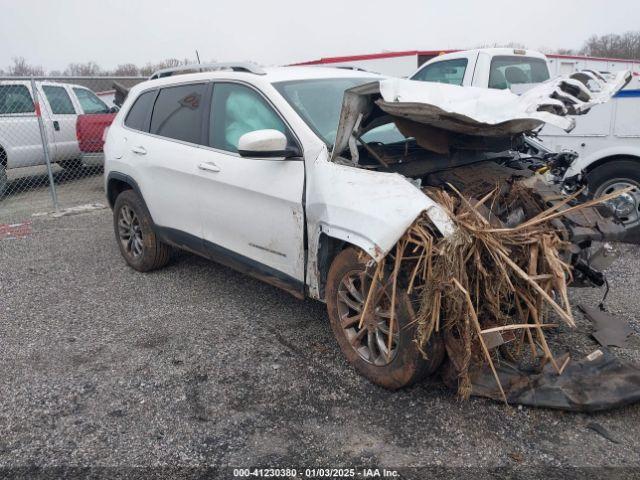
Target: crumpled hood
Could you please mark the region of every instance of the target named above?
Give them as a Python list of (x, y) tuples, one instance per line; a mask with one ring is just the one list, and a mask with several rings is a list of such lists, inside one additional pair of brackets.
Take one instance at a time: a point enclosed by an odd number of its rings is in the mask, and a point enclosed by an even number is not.
[[(498, 90), (401, 79), (386, 79), (355, 87), (345, 92), (336, 139), (331, 158), (333, 162), (347, 147), (350, 137), (356, 126), (356, 133), (361, 134), (378, 125), (402, 119), (446, 131), (468, 135), (497, 137), (514, 135), (533, 130), (547, 123), (571, 132), (575, 125), (575, 119), (567, 116), (585, 114), (595, 105), (606, 102), (632, 80), (631, 72), (627, 71), (605, 76), (593, 71), (585, 70), (566, 76), (559, 77), (535, 86), (521, 95), (517, 95), (508, 90)], [(383, 121), (385, 114), (392, 118)]]

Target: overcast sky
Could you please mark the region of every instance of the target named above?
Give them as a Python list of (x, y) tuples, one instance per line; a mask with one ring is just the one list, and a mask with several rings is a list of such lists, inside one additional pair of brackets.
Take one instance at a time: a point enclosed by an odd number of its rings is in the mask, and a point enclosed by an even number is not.
[(308, 60), (323, 57), (397, 50), (467, 48), (485, 44), (520, 42), (531, 48), (579, 48), (587, 37), (593, 34), (617, 33), (640, 29), (640, 0), (539, 0), (533, 1), (405, 0), (274, 0), (268, 1), (218, 0), (75, 0), (37, 1), (0, 0), (0, 69), (10, 64), (12, 57), (23, 56), (32, 64), (41, 65), (47, 70), (63, 70), (69, 62), (95, 61), (103, 68), (112, 68), (119, 64), (156, 62), (169, 57), (194, 57), (194, 50), (198, 48), (202, 60), (252, 60), (266, 65)]

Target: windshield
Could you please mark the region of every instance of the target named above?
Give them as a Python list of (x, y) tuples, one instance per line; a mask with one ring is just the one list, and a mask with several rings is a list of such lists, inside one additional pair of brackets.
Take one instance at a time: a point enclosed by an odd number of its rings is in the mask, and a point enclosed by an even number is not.
[(274, 83), (274, 86), (310, 127), (317, 134), (329, 145), (333, 145), (335, 141), (344, 92), (350, 88), (377, 80), (379, 78), (331, 78), (329, 79), (302, 80)]

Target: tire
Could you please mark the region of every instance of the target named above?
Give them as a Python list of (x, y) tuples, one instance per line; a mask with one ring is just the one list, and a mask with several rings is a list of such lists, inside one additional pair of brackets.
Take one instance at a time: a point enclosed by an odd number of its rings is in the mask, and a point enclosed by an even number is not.
[[(353, 318), (358, 310), (345, 305), (344, 295), (350, 296), (350, 303), (361, 305), (366, 297), (364, 293), (368, 288), (358, 284), (357, 276), (365, 272), (368, 257), (354, 248), (347, 248), (337, 255), (329, 269), (326, 292), (326, 301), (331, 327), (343, 354), (359, 373), (377, 385), (393, 390), (409, 386), (435, 372), (444, 359), (444, 347), (440, 338), (434, 336), (426, 348), (429, 357), (425, 359), (414, 341), (416, 330), (415, 323), (411, 322), (411, 307), (407, 293), (399, 288), (397, 292), (395, 323), (396, 325), (391, 357), (378, 348), (379, 357), (375, 356), (377, 334), (383, 337), (382, 345), (387, 345), (389, 328), (387, 323), (377, 323), (385, 326), (387, 334), (381, 329), (376, 329), (376, 333), (369, 333), (376, 328), (373, 324), (385, 319), (376, 315), (366, 315), (373, 321), (359, 329), (358, 322), (353, 323), (351, 328), (344, 328), (340, 318)], [(386, 299), (387, 311), (384, 310), (384, 299), (367, 309), (373, 312), (377, 306), (388, 315), (391, 295), (389, 286), (381, 295)], [(374, 353), (370, 354), (371, 348), (362, 346), (365, 343), (369, 344), (370, 334), (374, 339)], [(350, 292), (354, 291), (347, 286), (351, 278), (353, 282), (349, 284), (360, 293), (359, 298)], [(358, 332), (366, 330), (360, 343), (357, 339)]]
[[(627, 230), (625, 241), (636, 241), (640, 240), (640, 162), (632, 160), (615, 160), (603, 164), (590, 171), (587, 176), (591, 196), (595, 198), (603, 195), (609, 193), (614, 190), (626, 186), (634, 186), (637, 188), (625, 195), (624, 202), (620, 203), (620, 209), (616, 215), (624, 223)], [(631, 214), (627, 213), (631, 210)]]
[(66, 170), (79, 170), (83, 168), (84, 166), (83, 161), (80, 159), (73, 159), (69, 160), (63, 160), (58, 162), (59, 166)]
[(167, 264), (170, 258), (171, 248), (159, 240), (154, 232), (152, 219), (141, 197), (132, 190), (125, 190), (116, 197), (113, 213), (114, 231), (122, 256), (131, 267), (141, 272), (146, 272), (161, 268)]
[[(4, 164), (0, 163), (0, 198), (1, 200), (4, 196), (6, 192), (8, 186), (8, 182), (7, 171), (6, 167)], [(1, 161), (1, 157), (0, 155), (0, 159)], [(1, 151), (0, 154), (1, 156)]]

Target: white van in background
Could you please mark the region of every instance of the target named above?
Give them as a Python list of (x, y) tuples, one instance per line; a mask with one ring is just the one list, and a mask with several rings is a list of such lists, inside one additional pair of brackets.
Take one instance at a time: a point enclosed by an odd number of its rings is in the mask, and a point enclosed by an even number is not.
[[(31, 84), (30, 80), (1, 80), (0, 85), (0, 197), (4, 193), (7, 183), (7, 169), (41, 165), (45, 164), (45, 160)], [(35, 81), (39, 99), (40, 109), (46, 132), (51, 160), (64, 168), (81, 166), (81, 152), (76, 133), (76, 121), (78, 116), (82, 114), (105, 113), (110, 111), (109, 107), (88, 88), (78, 85), (41, 81)]]
[(587, 114), (577, 118), (577, 126), (570, 134), (549, 125), (545, 125), (538, 136), (544, 146), (552, 151), (573, 150), (580, 156), (567, 171), (565, 179), (586, 170), (592, 195), (596, 197), (626, 186), (635, 186), (634, 190), (611, 203), (617, 217), (630, 229), (634, 229), (634, 234), (640, 231), (640, 71), (635, 71), (635, 63), (616, 60), (556, 56), (549, 60), (541, 53), (529, 50), (498, 48), (490, 48), (455, 52), (438, 56), (427, 62), (408, 78), (416, 80), (429, 81), (484, 88), (511, 89), (517, 92), (528, 84), (538, 83), (562, 74), (570, 74), (577, 70), (590, 69), (597, 71), (619, 71), (633, 68), (633, 80), (611, 101), (595, 107)]

